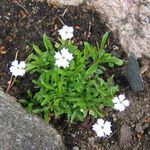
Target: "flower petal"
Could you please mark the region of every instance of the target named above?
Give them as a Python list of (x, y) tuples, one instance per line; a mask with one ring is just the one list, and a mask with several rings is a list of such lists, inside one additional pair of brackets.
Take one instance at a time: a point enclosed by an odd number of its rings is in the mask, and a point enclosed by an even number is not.
[(104, 131), (102, 130), (100, 130), (96, 132), (97, 134), (97, 136), (102, 137), (106, 136), (105, 135)]
[(122, 102), (124, 106), (128, 107), (129, 105), (129, 101), (127, 99)]
[(98, 119), (97, 122), (98, 125), (102, 127), (104, 124), (104, 120), (102, 119)]
[(117, 104), (115, 104), (114, 107), (116, 110), (123, 111), (125, 110), (125, 106), (123, 104), (119, 103)]
[(120, 100), (121, 101), (125, 99), (125, 95), (124, 94), (120, 94), (118, 97)]
[(104, 128), (104, 132), (106, 135), (110, 135), (112, 133), (111, 128), (111, 123), (107, 121), (106, 121), (103, 127)]
[(24, 61), (20, 61), (19, 65), (17, 66), (20, 68), (25, 68), (26, 67), (26, 63)]
[(14, 60), (11, 64), (13, 66), (19, 67), (18, 66), (18, 60)]
[(120, 103), (120, 99), (119, 101), (118, 97), (114, 97), (112, 101), (115, 105), (115, 103)]
[(73, 59), (73, 55), (70, 53), (69, 53), (68, 49), (63, 48), (61, 51), (63, 57), (67, 60), (71, 61)]
[(55, 52), (55, 56), (54, 54), (55, 59), (62, 59), (62, 54), (61, 56), (60, 52)]
[(69, 39), (73, 37), (73, 29), (74, 31), (73, 27), (70, 27), (66, 25), (64, 25), (62, 29), (58, 30), (59, 34), (63, 40)]
[(59, 59), (55, 61), (55, 65), (59, 67), (64, 67), (65, 68), (69, 66), (69, 62), (67, 60)]

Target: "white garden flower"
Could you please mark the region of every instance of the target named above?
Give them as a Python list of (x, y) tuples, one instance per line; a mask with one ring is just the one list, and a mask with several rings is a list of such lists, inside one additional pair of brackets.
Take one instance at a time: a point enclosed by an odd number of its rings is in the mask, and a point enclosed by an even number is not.
[(64, 48), (59, 52), (55, 52), (55, 56), (54, 54), (55, 60), (55, 65), (59, 67), (64, 67), (64, 68), (68, 67), (70, 62), (73, 58), (73, 55), (70, 53), (69, 53), (68, 49)]
[(96, 132), (97, 136), (101, 137), (105, 137), (111, 134), (112, 133), (111, 128), (111, 123), (107, 121), (104, 121), (103, 119), (99, 119), (96, 121), (98, 122), (93, 125), (93, 130)]
[(64, 25), (62, 29), (58, 30), (59, 34), (63, 40), (71, 39), (73, 36), (73, 31), (74, 31), (73, 27), (70, 27), (66, 25)]
[(20, 63), (18, 63), (18, 60), (14, 60), (11, 64), (11, 67), (9, 68), (11, 73), (12, 73), (12, 75), (16, 77), (19, 76), (23, 76), (25, 74), (25, 70), (26, 64), (24, 61), (20, 61)]
[(125, 97), (123, 94), (121, 94), (117, 97), (114, 97), (112, 101), (114, 105), (114, 108), (117, 110), (122, 111), (126, 110), (124, 109), (129, 106), (129, 102)]

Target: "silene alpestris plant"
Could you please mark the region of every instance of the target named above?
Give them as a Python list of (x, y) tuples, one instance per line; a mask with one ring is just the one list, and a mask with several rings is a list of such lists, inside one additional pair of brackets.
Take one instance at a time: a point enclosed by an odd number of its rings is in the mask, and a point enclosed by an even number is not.
[(124, 62), (120, 59), (113, 56), (109, 53), (106, 53), (104, 47), (107, 41), (108, 35), (110, 33), (106, 32), (103, 36), (98, 48), (87, 43), (89, 42), (84, 42), (83, 49), (79, 49), (76, 45), (71, 42), (70, 38), (74, 37), (73, 36), (73, 27), (64, 26), (59, 32), (60, 36), (58, 45), (54, 47), (49, 39), (45, 33), (43, 36), (44, 49), (40, 49), (37, 45), (33, 45), (34, 52), (29, 55), (26, 69), (29, 73), (38, 75), (38, 79), (32, 81), (37, 92), (33, 95), (28, 91), (30, 99), (28, 103), (27, 109), (35, 113), (39, 113), (43, 114), (46, 121), (50, 121), (50, 116), (58, 117), (62, 115), (66, 115), (69, 121), (82, 121), (89, 115), (90, 115), (96, 118), (103, 116), (103, 107), (113, 107), (113, 103), (112, 100), (118, 90), (118, 86), (112, 82), (114, 74), (106, 80), (103, 79), (103, 74), (106, 70), (106, 66), (109, 66), (111, 68), (115, 65), (122, 66)]

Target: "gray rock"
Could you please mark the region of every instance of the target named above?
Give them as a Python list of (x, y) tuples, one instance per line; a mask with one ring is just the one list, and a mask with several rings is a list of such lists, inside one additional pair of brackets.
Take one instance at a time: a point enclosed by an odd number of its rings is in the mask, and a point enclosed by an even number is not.
[(135, 53), (131, 53), (129, 60), (129, 62), (127, 66), (127, 72), (126, 70), (127, 78), (127, 79), (133, 91), (136, 92), (142, 91), (144, 88), (144, 86), (142, 78), (141, 78), (138, 64), (137, 60), (134, 54)]
[(53, 4), (62, 6), (63, 5), (71, 5), (76, 6), (82, 3), (84, 1), (82, 0), (47, 0), (48, 3), (52, 3)]
[(143, 131), (142, 123), (137, 123), (135, 129), (136, 132), (141, 133), (143, 134), (144, 130)]
[(23, 108), (19, 105), (14, 98), (9, 96), (5, 94), (0, 90), (0, 150), (64, 150), (65, 148), (62, 141), (61, 137), (57, 132), (52, 126), (47, 124), (41, 119), (33, 115), (26, 113)]
[(121, 126), (120, 132), (119, 143), (120, 147), (124, 150), (130, 150), (131, 149), (132, 139), (131, 131), (129, 126), (125, 124)]
[(134, 52), (137, 58), (142, 57), (144, 54), (146, 57), (150, 57), (150, 0), (87, 0), (91, 5), (95, 7), (98, 12), (100, 12), (104, 19), (105, 21), (107, 18), (107, 24), (110, 28), (110, 30), (116, 32), (116, 31), (120, 34), (118, 34), (120, 41), (121, 44), (123, 48), (127, 53), (132, 52)]
[(112, 145), (109, 149), (110, 150), (120, 150), (120, 147), (116, 144)]
[[(122, 46), (127, 53), (132, 52), (134, 52), (137, 58), (144, 56), (143, 55), (150, 58), (150, 0), (48, 0), (46, 1), (50, 4), (56, 4), (60, 6), (65, 5), (78, 5), (82, 3), (83, 2), (90, 6), (94, 7), (101, 15), (101, 16), (107, 24), (111, 31), (114, 31), (115, 33), (119, 33), (118, 35)], [(34, 1), (38, 1), (40, 0), (36, 0)]]

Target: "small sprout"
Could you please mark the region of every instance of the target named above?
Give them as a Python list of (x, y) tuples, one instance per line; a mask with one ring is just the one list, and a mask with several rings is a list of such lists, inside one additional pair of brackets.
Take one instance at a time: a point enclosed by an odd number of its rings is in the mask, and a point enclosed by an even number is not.
[(20, 61), (20, 63), (18, 63), (18, 60), (14, 60), (11, 64), (10, 71), (11, 72), (13, 76), (17, 77), (18, 76), (23, 76), (25, 74), (25, 70), (26, 64), (24, 61)]
[(129, 106), (129, 102), (125, 97), (123, 94), (121, 94), (117, 97), (114, 97), (112, 101), (114, 105), (114, 108), (117, 110), (122, 111), (126, 110), (124, 109)]
[(99, 119), (96, 121), (98, 122), (93, 125), (93, 130), (96, 132), (97, 136), (101, 137), (105, 137), (111, 134), (112, 133), (111, 128), (111, 122), (105, 121), (103, 119)]
[(70, 53), (69, 53), (68, 49), (63, 48), (60, 52), (55, 52), (55, 56), (54, 54), (55, 60), (55, 65), (59, 67), (64, 67), (65, 68), (69, 66), (69, 62), (73, 59), (73, 55)]
[(73, 27), (70, 27), (66, 25), (64, 25), (62, 29), (58, 30), (59, 34), (63, 40), (71, 39), (73, 36), (73, 31), (74, 31)]

